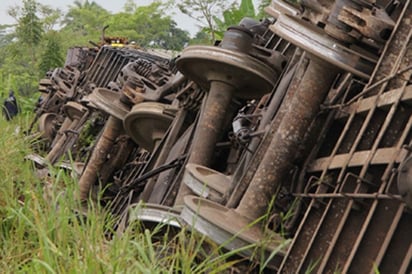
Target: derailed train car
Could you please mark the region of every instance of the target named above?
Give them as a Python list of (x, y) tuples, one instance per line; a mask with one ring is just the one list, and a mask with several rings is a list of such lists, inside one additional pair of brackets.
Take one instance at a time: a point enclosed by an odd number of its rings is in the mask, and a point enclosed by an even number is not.
[[(383, 273), (411, 273), (412, 237), (409, 232), (412, 226), (411, 128), (412, 8), (410, 1), (384, 0), (305, 0), (296, 5), (280, 0), (274, 0), (266, 10), (270, 18), (259, 22), (247, 18), (227, 30), (222, 41), (216, 46), (188, 46), (177, 58), (169, 59), (134, 48), (103, 46), (97, 50), (79, 49), (82, 57), (53, 72), (39, 84), (43, 95), (36, 114), (39, 131), (47, 142), (38, 155), (30, 155), (41, 170), (51, 163), (73, 168), (78, 175), (79, 197), (83, 202), (102, 202), (125, 223), (132, 221), (167, 223), (177, 227), (185, 225), (203, 234), (229, 250), (240, 249), (240, 255), (255, 261), (257, 246), (260, 256), (269, 260), (268, 267), (280, 273), (299, 273), (309, 269), (319, 273), (364, 273), (378, 270)], [(64, 164), (69, 154), (75, 165)]]

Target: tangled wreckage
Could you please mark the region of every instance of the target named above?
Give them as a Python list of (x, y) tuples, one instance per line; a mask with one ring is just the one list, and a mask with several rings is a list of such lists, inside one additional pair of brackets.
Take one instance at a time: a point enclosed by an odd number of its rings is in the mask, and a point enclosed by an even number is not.
[(269, 268), (282, 273), (300, 273), (309, 269), (319, 273), (370, 273), (378, 270), (383, 273), (412, 273), (412, 214), (412, 84), (412, 6), (410, 0), (302, 0), (298, 6), (282, 0), (274, 0), (265, 10), (269, 18), (259, 22), (248, 18), (228, 29), (217, 46), (189, 46), (176, 58), (168, 58), (136, 48), (104, 46), (92, 49), (76, 48), (70, 50), (64, 68), (55, 69), (38, 85), (41, 95), (31, 133), (40, 134), (45, 141), (37, 155), (28, 155), (40, 170), (51, 164), (71, 170), (78, 175), (79, 199), (85, 202), (99, 202), (120, 219), (117, 230), (135, 220), (150, 223), (166, 223), (174, 227), (187, 226), (229, 250), (239, 249), (239, 255), (254, 261), (252, 246), (260, 248), (259, 255), (269, 259)]

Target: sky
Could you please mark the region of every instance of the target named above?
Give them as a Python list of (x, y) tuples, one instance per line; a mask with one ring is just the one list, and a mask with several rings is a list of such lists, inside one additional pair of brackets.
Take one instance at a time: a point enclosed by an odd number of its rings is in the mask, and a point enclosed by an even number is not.
[[(182, 14), (176, 10), (174, 14), (170, 14), (174, 20), (178, 25), (182, 29), (187, 30), (193, 36), (199, 29), (196, 25), (195, 21), (186, 15)], [(7, 11), (9, 7), (18, 5), (22, 6), (22, 0), (1, 0), (0, 9), (0, 24), (11, 24), (15, 23), (14, 19), (7, 15)], [(126, 0), (92, 0), (113, 14), (122, 10)], [(54, 8), (58, 8), (65, 12), (68, 10), (68, 6), (73, 5), (74, 0), (38, 0), (36, 1), (42, 4), (48, 5)], [(148, 0), (134, 0), (139, 5), (147, 5), (154, 1)]]

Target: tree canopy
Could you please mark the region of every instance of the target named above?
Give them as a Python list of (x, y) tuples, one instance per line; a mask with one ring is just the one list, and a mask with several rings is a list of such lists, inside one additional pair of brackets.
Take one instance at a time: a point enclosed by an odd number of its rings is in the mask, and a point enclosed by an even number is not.
[(113, 14), (102, 7), (95, 2), (87, 0), (83, 1), (76, 0), (70, 5), (66, 14), (47, 5), (43, 5), (35, 0), (23, 0), (22, 4), (8, 7), (8, 13), (16, 22), (11, 25), (0, 25), (0, 95), (4, 96), (9, 89), (16, 90), (18, 95), (27, 95), (34, 94), (39, 79), (44, 76), (47, 71), (53, 68), (62, 66), (64, 62), (63, 57), (68, 48), (75, 46), (92, 46), (89, 41), (99, 42), (104, 27), (110, 25), (105, 35), (122, 36), (134, 41), (141, 47), (157, 47), (173, 50), (181, 50), (190, 40), (189, 33), (177, 27), (176, 23), (164, 10), (164, 6), (161, 2), (157, 1), (147, 6), (137, 6), (133, 0), (127, 0), (122, 12)]
[[(63, 65), (65, 54), (68, 48), (75, 46), (91, 46), (90, 41), (97, 42), (101, 41), (103, 28), (109, 26), (104, 35), (126, 37), (141, 47), (146, 48), (152, 47), (179, 51), (188, 44), (199, 43), (210, 43), (220, 38), (228, 26), (238, 23), (244, 16), (257, 17), (263, 7), (270, 0), (260, 0), (260, 2), (249, 0), (226, 1), (220, 0), (185, 0), (177, 2), (169, 0), (157, 0), (146, 6), (139, 6), (136, 0), (127, 0), (121, 12), (113, 13), (105, 9), (94, 1), (86, 0), (74, 0), (66, 13), (46, 5), (41, 4), (35, 0), (22, 0), (21, 4), (8, 7), (8, 14), (14, 19), (15, 23), (11, 25), (0, 25), (0, 95), (4, 95), (10, 89), (14, 89), (18, 95), (26, 96), (34, 93), (37, 87), (38, 80), (49, 70)], [(180, 28), (171, 16), (173, 8), (178, 9), (185, 14), (195, 19), (201, 31), (191, 39), (188, 32)], [(260, 3), (259, 8), (255, 10), (255, 3)]]
[(181, 50), (185, 44), (187, 44), (190, 39), (188, 32), (178, 28), (176, 22), (169, 16), (164, 16), (165, 13), (164, 8), (160, 2), (155, 2), (147, 6), (134, 7), (126, 4), (124, 12), (118, 13), (113, 15), (108, 22), (109, 28), (106, 34), (128, 37), (129, 40), (132, 40), (142, 47), (150, 47), (161, 48), (169, 50)]
[[(242, 18), (247, 17), (258, 19), (264, 16), (264, 8), (270, 4), (271, 0), (262, 0), (258, 1), (248, 0), (234, 0), (230, 1), (224, 0), (183, 0), (173, 5), (178, 7), (181, 12), (196, 20), (201, 28), (200, 32), (207, 33), (209, 36), (209, 40), (211, 43), (222, 38), (224, 31), (230, 26), (238, 24)], [(257, 3), (257, 9), (255, 6)]]

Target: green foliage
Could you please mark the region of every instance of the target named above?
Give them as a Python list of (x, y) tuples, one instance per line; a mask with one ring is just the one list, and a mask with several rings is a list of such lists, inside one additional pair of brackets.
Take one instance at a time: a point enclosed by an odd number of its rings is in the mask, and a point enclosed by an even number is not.
[(34, 93), (30, 96), (22, 96), (18, 94), (16, 95), (17, 100), (21, 115), (29, 115), (33, 114), (36, 102), (38, 101), (38, 94), (34, 94)]
[[(123, 36), (135, 41), (142, 47), (158, 47), (173, 50), (181, 50), (190, 40), (188, 33), (180, 29), (167, 13), (159, 0), (147, 6), (138, 6), (131, 0), (127, 2), (124, 8), (125, 12), (117, 13), (112, 15), (106, 10), (93, 1), (75, 1), (63, 19), (61, 11), (39, 3), (34, 0), (23, 0), (23, 6), (16, 6), (9, 8), (8, 12), (16, 21), (16, 25), (6, 25), (0, 26), (0, 75), (5, 83), (0, 88), (0, 93), (6, 93), (10, 88), (16, 91), (22, 96), (31, 96), (37, 89), (38, 80), (44, 76), (45, 72), (52, 68), (62, 66), (63, 62), (62, 56), (69, 47), (76, 46), (90, 46), (89, 41), (99, 42), (103, 27), (109, 23), (110, 27), (106, 35)], [(60, 23), (63, 27), (57, 31), (52, 29)]]
[(42, 38), (43, 32), (41, 21), (37, 15), (37, 3), (33, 0), (23, 0), (23, 7), (21, 10), (21, 14), (18, 19), (18, 23), (16, 27), (16, 32), (17, 36), (21, 43), (24, 43), (31, 46), (35, 46), (39, 44)]
[(206, 44), (210, 43), (210, 39), (208, 35), (205, 31), (200, 31), (196, 33), (195, 37), (191, 39), (189, 43), (192, 45), (201, 44)]
[(17, 21), (16, 30), (15, 29), (17, 39), (19, 43), (27, 46), (30, 55), (33, 63), (36, 62), (36, 48), (40, 43), (42, 38), (43, 32), (41, 21), (37, 15), (38, 9), (37, 10), (38, 4), (33, 0), (23, 0), (23, 8), (16, 7), (13, 9), (9, 10), (9, 14), (15, 17)]
[[(11, 41), (15, 38), (15, 34), (13, 30), (13, 26), (11, 25), (0, 25), (0, 48), (2, 48), (6, 46), (11, 43), (13, 42)], [(1, 64), (2, 60), (0, 57), (0, 66)]]
[(165, 225), (160, 225), (151, 230), (146, 229), (138, 222), (133, 222), (120, 237), (115, 234), (107, 238), (115, 219), (96, 205), (80, 211), (81, 206), (76, 198), (77, 188), (76, 180), (69, 173), (49, 167), (50, 177), (40, 179), (35, 176), (30, 162), (21, 160), (32, 151), (29, 147), (31, 141), (22, 135), (22, 128), (26, 128), (32, 117), (28, 116), (21, 116), (9, 123), (0, 118), (0, 127), (3, 133), (0, 137), (0, 159), (3, 164), (0, 167), (0, 189), (0, 241), (2, 245), (0, 252), (0, 268), (3, 273), (173, 273), (221, 273), (229, 270), (238, 261), (232, 258), (236, 251), (225, 252), (221, 247), (207, 241), (206, 237), (184, 230), (173, 232)]
[[(209, 0), (205, 1), (199, 0), (185, 0), (176, 5), (180, 10), (183, 13), (193, 18), (199, 22), (203, 32), (209, 35), (209, 41), (213, 42), (222, 39), (224, 33), (228, 27), (238, 24), (244, 17), (257, 18), (263, 14), (263, 8), (270, 4), (270, 0), (262, 0), (259, 5), (259, 12), (257, 15), (253, 1), (254, 0), (241, 0), (239, 5), (239, 1), (234, 1), (231, 3), (227, 1), (215, 0)], [(191, 41), (191, 44), (196, 44), (203, 40), (198, 37)]]
[(131, 40), (136, 41), (139, 46), (147, 47), (161, 48), (171, 50), (181, 50), (185, 44), (189, 42), (189, 34), (177, 27), (176, 22), (173, 21), (170, 16), (164, 16), (166, 12), (160, 2), (153, 2), (151, 5), (132, 8), (130, 7), (126, 9), (130, 12), (122, 12), (113, 15), (107, 23), (110, 27), (107, 32), (107, 35), (119, 36), (123, 36), (127, 37)]
[(49, 7), (51, 6), (43, 5), (39, 5), (39, 10), (40, 18), (43, 28), (46, 33), (55, 29), (60, 22), (63, 15), (62, 11), (60, 9), (56, 9)]
[(245, 17), (256, 18), (255, 9), (252, 0), (242, 0), (240, 6), (233, 4), (230, 9), (223, 11), (223, 20), (219, 19), (218, 17), (214, 16), (214, 20), (216, 23), (217, 27), (215, 32), (218, 39), (222, 39), (224, 33), (229, 26), (238, 25), (241, 20)]
[(373, 266), (373, 272), (376, 274), (380, 274), (381, 273), (377, 265), (374, 263)]
[[(29, 56), (24, 54), (25, 50), (24, 51), (25, 47), (20, 47), (20, 48), (9, 46), (6, 51), (6, 56), (4, 61), (4, 65), (0, 69), (0, 74), (3, 80), (4, 84), (0, 88), (2, 94), (6, 94), (9, 89), (13, 89), (19, 94), (23, 96), (30, 96), (33, 92), (33, 91), (37, 86), (38, 82), (37, 67), (31, 61)], [(26, 56), (26, 59), (19, 59), (19, 53), (23, 54), (20, 56)]]
[(137, 8), (138, 7), (135, 1), (133, 0), (127, 0), (123, 7), (124, 12), (127, 13), (134, 13), (134, 12)]
[(0, 75), (7, 81), (0, 87), (2, 94), (6, 93), (10, 89), (16, 90), (19, 95), (31, 97), (33, 93), (37, 88), (39, 77), (38, 67), (43, 60), (38, 60), (47, 44), (50, 30), (58, 21), (61, 12), (39, 3), (33, 0), (25, 0), (22, 7), (16, 6), (9, 8), (8, 13), (16, 20), (16, 24), (12, 26), (1, 26), (0, 31), (3, 30), (0, 34)]
[(214, 20), (216, 14), (220, 14), (231, 4), (227, 1), (221, 0), (183, 0), (176, 4), (180, 11), (185, 14), (199, 22), (201, 28), (207, 30), (210, 35), (210, 39), (212, 42), (216, 40), (215, 34), (216, 32), (216, 24)]
[(101, 37), (104, 26), (109, 25), (109, 29), (105, 32), (105, 36), (116, 36), (127, 37), (129, 41), (136, 41), (139, 46), (146, 47), (151, 47), (175, 50), (181, 50), (185, 44), (189, 42), (189, 34), (177, 27), (176, 22), (173, 21), (170, 16), (165, 16), (166, 12), (162, 3), (158, 1), (146, 6), (138, 6), (132, 1), (126, 2), (123, 12), (112, 14), (105, 10), (94, 2), (87, 1), (82, 4), (76, 1), (74, 6), (71, 6), (63, 22), (64, 26), (61, 32), (67, 37), (73, 37), (70, 41), (66, 41), (65, 47), (83, 45), (87, 45), (89, 41), (99, 41)]
[(52, 32), (48, 35), (47, 39), (47, 43), (44, 51), (41, 57), (41, 61), (39, 65), (40, 75), (40, 77), (43, 77), (46, 73), (48, 71), (54, 68), (58, 67), (62, 67), (64, 64), (64, 59), (61, 53), (61, 48), (58, 35), (56, 32)]
[(271, 0), (261, 0), (258, 6), (258, 15), (259, 17), (263, 17), (267, 15), (266, 14), (264, 11), (264, 8), (270, 6)]
[(69, 10), (62, 22), (63, 23), (63, 27), (61, 31), (64, 37), (70, 37), (66, 42), (65, 47), (78, 46), (87, 46), (89, 40), (96, 41), (101, 35), (102, 30), (110, 16), (109, 12), (93, 1), (91, 2), (87, 1), (80, 1), (76, 0), (73, 5), (69, 6)]

